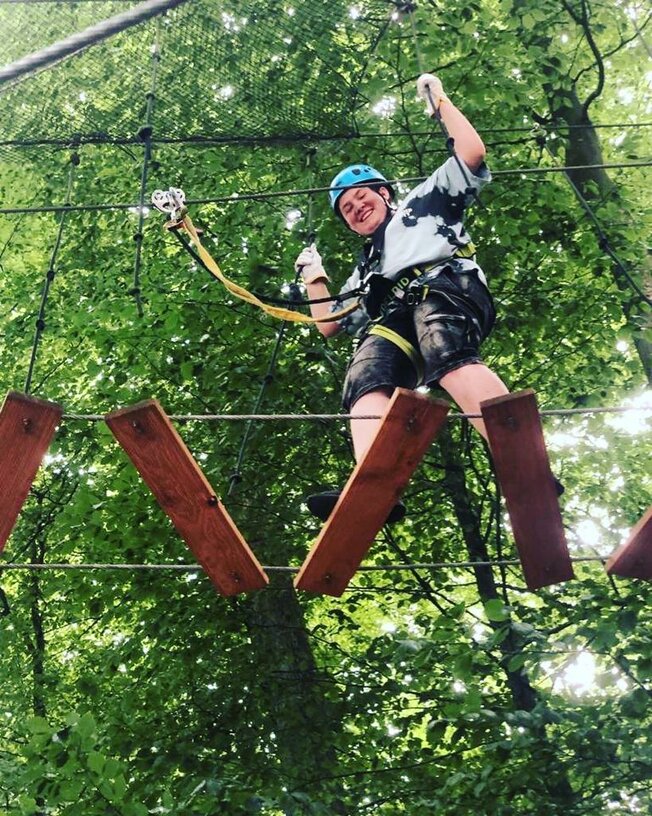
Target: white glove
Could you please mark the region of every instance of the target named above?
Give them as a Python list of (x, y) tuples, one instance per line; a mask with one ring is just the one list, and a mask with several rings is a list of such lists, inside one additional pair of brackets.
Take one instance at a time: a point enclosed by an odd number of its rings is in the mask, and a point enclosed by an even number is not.
[(321, 280), (329, 282), (329, 278), (323, 267), (321, 257), (314, 243), (303, 249), (297, 258), (294, 265), (297, 272), (301, 272), (304, 283), (311, 284)]
[(450, 102), (443, 89), (443, 85), (439, 78), (432, 74), (424, 73), (417, 79), (417, 92), (418, 96), (426, 101), (426, 112), (429, 116), (433, 116), (437, 113), (442, 102)]

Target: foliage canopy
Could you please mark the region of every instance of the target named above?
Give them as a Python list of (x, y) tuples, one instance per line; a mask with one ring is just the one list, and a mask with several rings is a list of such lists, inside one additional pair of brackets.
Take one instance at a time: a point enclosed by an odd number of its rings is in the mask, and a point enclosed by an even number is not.
[[(143, 206), (153, 188), (184, 187), (212, 252), (226, 273), (254, 289), (282, 298), (297, 253), (313, 231), (335, 281), (345, 280), (358, 244), (330, 215), (325, 195), (290, 192), (324, 186), (342, 164), (365, 159), (399, 180), (425, 176), (447, 153), (415, 98), (414, 81), (423, 67), (435, 73), (486, 140), (495, 180), (467, 220), (499, 309), (500, 320), (486, 347), (486, 359), (514, 389), (533, 387), (543, 408), (595, 407), (651, 398), (649, 311), (640, 293), (650, 295), (650, 104), (649, 15), (619, 2), (548, 0), (423, 0), (410, 15), (406, 5), (378, 0), (221, 3), (197, 0), (4, 90), (0, 141), (1, 387), (20, 390), (26, 381), (46, 273), (53, 269), (30, 391), (65, 405), (66, 417), (0, 563), (186, 563), (190, 556), (104, 424), (82, 419), (154, 396), (173, 414), (248, 413), (257, 403), (267, 413), (335, 413), (350, 346), (345, 338), (325, 342), (311, 329), (280, 325), (225, 296)], [(646, 626), (652, 597), (647, 584), (608, 579), (597, 563), (577, 566), (577, 580), (533, 595), (513, 566), (361, 573), (341, 600), (297, 596), (281, 572), (264, 592), (227, 602), (199, 572), (0, 570), (0, 735), (0, 811), (10, 814), (97, 815), (306, 814), (621, 814), (650, 811), (652, 642)], [(299, 566), (315, 531), (300, 502), (318, 484), (343, 484), (352, 465), (347, 429), (341, 422), (262, 422), (251, 425), (237, 479), (233, 479), (246, 423), (187, 421), (178, 428), (263, 564)], [(410, 519), (375, 543), (368, 564), (453, 562), (514, 557), (514, 549), (484, 446), (458, 419), (431, 452), (407, 491)], [(545, 420), (553, 464), (565, 483), (564, 516), (574, 556), (607, 556), (650, 504), (650, 418), (599, 414)], [(0, 3), (1, 56), (9, 62), (126, 8), (120, 2)], [(622, 264), (614, 263), (564, 172), (562, 165), (602, 165), (569, 174)]]

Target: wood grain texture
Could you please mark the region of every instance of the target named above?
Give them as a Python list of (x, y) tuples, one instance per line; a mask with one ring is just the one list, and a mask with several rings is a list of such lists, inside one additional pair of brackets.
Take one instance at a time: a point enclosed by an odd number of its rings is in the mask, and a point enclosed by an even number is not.
[(448, 404), (405, 389), (396, 389), (372, 444), (361, 462), (357, 465), (343, 490), (337, 505), (321, 531), (295, 580), (295, 587), (308, 591), (338, 596), (344, 591), (426, 451), (445, 421), (449, 408)]
[(159, 403), (155, 400), (149, 400), (107, 415), (106, 422), (150, 489), (220, 593), (227, 596), (264, 587), (268, 582), (267, 576)]
[(481, 406), (496, 472), (506, 503), (527, 586), (532, 590), (572, 579), (574, 575), (568, 551), (557, 495), (545, 445), (541, 423), (534, 392), (530, 389), (483, 402)]
[(4, 548), (23, 506), (39, 467), (48, 448), (62, 414), (62, 408), (57, 404), (41, 400), (16, 392), (9, 392), (0, 411), (0, 552)]
[(633, 578), (652, 579), (652, 505), (631, 531), (626, 541), (616, 549), (607, 561), (606, 570), (610, 574)]

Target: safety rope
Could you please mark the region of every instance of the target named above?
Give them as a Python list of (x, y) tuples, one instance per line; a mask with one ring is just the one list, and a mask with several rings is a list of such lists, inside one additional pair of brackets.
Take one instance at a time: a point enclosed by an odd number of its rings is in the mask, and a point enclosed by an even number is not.
[[(274, 380), (276, 365), (282, 342), (288, 323), (285, 319), (279, 329), (267, 371), (262, 381), (253, 410), (254, 415), (258, 412), (267, 386)], [(253, 419), (249, 419), (240, 447), (235, 467), (229, 479), (229, 486), (227, 495), (231, 495), (234, 486), (242, 480), (241, 470), (246, 449), (253, 425)], [(315, 238), (313, 220), (313, 195), (309, 194), (306, 218), (306, 231), (305, 240), (307, 244), (311, 244)], [(298, 284), (301, 277), (301, 269), (297, 269), (294, 280), (290, 287), (290, 291), (293, 299), (286, 304), (296, 308), (304, 303), (301, 297), (301, 292)], [(306, 153), (306, 167), (312, 179), (312, 165), (316, 150), (310, 146)]]
[[(325, 421), (374, 420), (382, 419), (382, 415), (373, 414), (365, 415), (354, 415), (346, 413), (321, 413), (313, 414), (279, 413), (272, 414), (170, 414), (169, 419), (180, 422), (195, 421), (306, 421), (321, 422)], [(559, 417), (580, 416), (598, 414), (619, 414), (631, 412), (652, 413), (652, 404), (642, 406), (599, 406), (588, 408), (556, 409), (545, 409), (538, 411), (541, 417)], [(86, 414), (66, 412), (62, 415), (64, 420), (75, 421), (94, 422), (105, 421), (105, 414)], [(462, 420), (483, 418), (480, 413), (460, 413), (456, 412), (447, 414), (448, 419)]]
[[(199, 572), (204, 569), (199, 565), (185, 564), (87, 563), (28, 563), (22, 564), (9, 562), (0, 564), (0, 570), (31, 571), (80, 571), (101, 570), (134, 571), (148, 570), (155, 571)], [(416, 569), (435, 570), (447, 568), (466, 569), (485, 567), (520, 566), (520, 560), (516, 558), (477, 561), (441, 562), (404, 564), (372, 565), (360, 565), (357, 572), (390, 572), (411, 571)], [(269, 573), (298, 573), (301, 567), (270, 565), (263, 565), (262, 569)], [(573, 563), (605, 563), (609, 556), (579, 556), (568, 559)]]
[[(302, 297), (299, 289), (291, 299), (285, 298), (279, 298), (254, 290), (249, 290), (254, 296), (267, 304), (283, 306), (291, 309), (329, 302), (341, 302), (355, 297), (359, 297), (362, 291), (362, 287), (358, 287), (347, 291), (321, 298), (307, 299)], [(183, 237), (180, 230), (170, 230), (176, 239), (184, 249), (193, 259), (197, 265), (204, 269), (212, 276), (212, 272), (193, 248), (191, 244)], [(311, 239), (308, 243), (313, 243)]]
[[(254, 416), (262, 404), (264, 394), (268, 385), (273, 382), (276, 371), (276, 364), (287, 325), (287, 321), (283, 320), (276, 336), (276, 340), (265, 376), (262, 379), (254, 407)], [(227, 491), (227, 496), (230, 496), (235, 486), (242, 481), (242, 464), (253, 426), (254, 421), (250, 418), (247, 423), (233, 471), (229, 477), (229, 487)]]
[(234, 488), (242, 479), (242, 475), (241, 470), (247, 445), (253, 426), (253, 418), (262, 403), (263, 397), (268, 385), (272, 383), (274, 379), (277, 361), (285, 331), (288, 325), (287, 321), (283, 321), (278, 331), (267, 371), (262, 380), (254, 406), (252, 417), (249, 418), (241, 443), (234, 469), (229, 478), (229, 486), (226, 494), (230, 496)]
[[(541, 167), (528, 167), (492, 170), (492, 176), (496, 178), (504, 176), (543, 175), (550, 174), (603, 169), (628, 169), (652, 167), (652, 159), (643, 159), (639, 161), (602, 163), (583, 165), (573, 165)], [(302, 197), (310, 193), (327, 193), (331, 189), (329, 186), (279, 191), (246, 193), (233, 193), (229, 195), (197, 199), (187, 199), (187, 205), (221, 204), (235, 204), (252, 201), (265, 201), (281, 198)], [(123, 203), (64, 205), (46, 205), (34, 207), (18, 207), (0, 208), (0, 215), (8, 215), (71, 212), (100, 212), (126, 210), (132, 210), (139, 204), (131, 202)], [(427, 180), (426, 176), (398, 179), (389, 179), (388, 183), (393, 185), (406, 184), (414, 184)]]
[[(467, 187), (465, 193), (473, 198), (481, 208), (486, 209), (484, 204), (480, 198), (477, 190), (471, 185), (466, 166), (459, 157), (455, 149), (455, 143), (442, 118), (439, 108), (435, 103), (430, 87), (426, 85), (426, 91), (432, 112), (431, 117), (435, 119), (445, 140), (446, 148), (455, 161)], [(410, 19), (412, 36), (420, 76), (424, 73), (424, 63), (419, 45), (414, 17), (415, 3), (405, 3), (405, 11)]]
[(315, 318), (286, 308), (269, 305), (248, 290), (226, 277), (210, 254), (203, 246), (196, 229), (190, 217), (187, 212), (180, 218), (184, 228), (191, 238), (195, 247), (196, 251), (205, 267), (218, 279), (231, 294), (248, 303), (257, 307), (267, 314), (278, 319), (293, 322), (313, 324), (337, 321), (359, 308), (358, 302), (323, 317)]
[(151, 74), (150, 89), (146, 96), (146, 108), (143, 126), (139, 129), (138, 135), (144, 145), (144, 151), (140, 185), (138, 212), (138, 227), (133, 237), (136, 247), (134, 266), (134, 279), (133, 286), (130, 292), (135, 298), (138, 316), (143, 318), (144, 312), (142, 302), (140, 280), (140, 273), (142, 258), (142, 249), (145, 212), (145, 204), (149, 169), (152, 156), (152, 117), (156, 95), (156, 88), (160, 56), (161, 19), (159, 16), (157, 20), (155, 38), (151, 53)]
[[(257, 413), (262, 401), (266, 388), (274, 380), (276, 365), (282, 342), (288, 322), (284, 320), (279, 328), (267, 371), (262, 381), (254, 406), (253, 413)], [(254, 420), (250, 419), (247, 424), (239, 450), (234, 470), (229, 479), (229, 484), (227, 495), (231, 495), (234, 488), (242, 479), (241, 470), (246, 449), (253, 425)], [(311, 243), (314, 238), (313, 233), (312, 208), (312, 196), (308, 197), (307, 221), (308, 243)], [(298, 283), (302, 271), (297, 270), (294, 280), (290, 287), (291, 293), (298, 305), (301, 299)], [(306, 155), (307, 170), (311, 170), (312, 159), (315, 154), (314, 149), (309, 148)]]
[(63, 235), (64, 224), (69, 211), (75, 173), (75, 169), (79, 164), (79, 154), (74, 147), (70, 157), (65, 201), (67, 205), (62, 209), (55, 241), (51, 255), (42, 290), (40, 304), (27, 374), (24, 389), (26, 394), (30, 393), (37, 354), (45, 327), (45, 312), (51, 286), (56, 274), (56, 264)]
[[(639, 298), (649, 306), (652, 306), (652, 300), (638, 285), (631, 276), (624, 264), (610, 245), (608, 238), (602, 227), (600, 222), (587, 200), (578, 187), (573, 181), (568, 172), (565, 172), (565, 176), (580, 204), (594, 225), (598, 235), (598, 245), (612, 260), (631, 289), (637, 294)], [(550, 157), (557, 163), (557, 158), (551, 150), (544, 135), (538, 143), (543, 146)]]

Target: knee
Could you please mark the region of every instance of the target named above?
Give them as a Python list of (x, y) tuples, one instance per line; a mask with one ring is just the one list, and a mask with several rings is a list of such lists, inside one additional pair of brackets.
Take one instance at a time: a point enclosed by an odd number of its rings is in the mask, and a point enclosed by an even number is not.
[(466, 363), (450, 371), (440, 378), (439, 385), (446, 390), (449, 390), (449, 386), (454, 386), (463, 384), (478, 373), (478, 368), (486, 368), (484, 365), (476, 363)]

